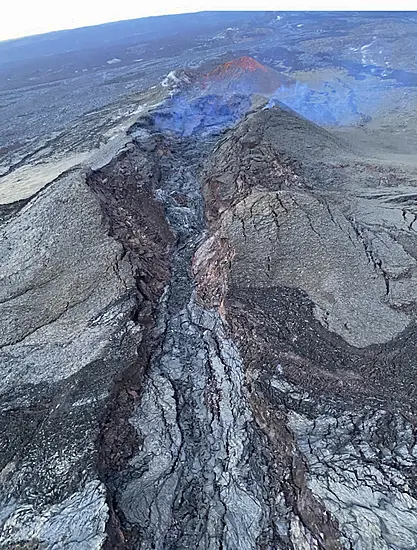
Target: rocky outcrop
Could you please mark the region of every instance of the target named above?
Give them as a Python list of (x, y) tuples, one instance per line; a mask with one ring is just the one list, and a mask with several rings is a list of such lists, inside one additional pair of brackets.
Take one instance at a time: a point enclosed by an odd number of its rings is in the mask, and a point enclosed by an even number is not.
[[(367, 160), (355, 158), (328, 134), (287, 112), (280, 109), (252, 114), (220, 143), (206, 166), (204, 189), (213, 236), (198, 250), (194, 264), (201, 300), (221, 310), (244, 361), (247, 396), (256, 424), (269, 440), (262, 447), (276, 457), (282, 498), (291, 513), (279, 515), (287, 520), (284, 539), (273, 541), (279, 547), (304, 548), (414, 548), (417, 543), (416, 534), (415, 438), (416, 430), (414, 407), (416, 393), (412, 363), (415, 335), (415, 255), (408, 244), (414, 238), (394, 202), (403, 192), (395, 176), (390, 181), (389, 197), (375, 193), (368, 191), (381, 177)], [(387, 209), (388, 224), (377, 219), (371, 206), (365, 213), (363, 202), (371, 199), (378, 210)]]
[(307, 123), (294, 114), (278, 109), (253, 114), (221, 143), (211, 158), (206, 174), (205, 191), (209, 217), (218, 237), (211, 240), (211, 247), (232, 248), (233, 260), (229, 278), (232, 285), (238, 288), (258, 288), (288, 287), (304, 290), (315, 305), (315, 314), (326, 328), (338, 334), (351, 345), (358, 347), (387, 342), (404, 330), (415, 317), (416, 260), (398, 240), (398, 232), (410, 233), (403, 220), (399, 226), (381, 227), (355, 204), (376, 180), (371, 170), (364, 162), (363, 172), (358, 178), (351, 168), (359, 162), (325, 131)]
[(126, 417), (108, 418), (116, 402), (127, 412), (132, 406), (146, 362), (147, 333), (152, 322), (152, 310), (166, 283), (169, 272), (168, 260), (172, 237), (160, 206), (153, 197), (152, 187), (157, 175), (146, 152), (132, 148), (103, 170), (90, 175), (77, 171), (69, 172), (40, 193), (2, 227), (1, 360), (2, 441), (1, 466), (2, 524), (0, 540), (2, 548), (17, 548), (20, 543), (35, 548), (100, 548), (105, 539), (105, 527), (111, 508), (111, 498), (103, 482), (109, 468), (121, 467), (131, 453), (134, 443)]

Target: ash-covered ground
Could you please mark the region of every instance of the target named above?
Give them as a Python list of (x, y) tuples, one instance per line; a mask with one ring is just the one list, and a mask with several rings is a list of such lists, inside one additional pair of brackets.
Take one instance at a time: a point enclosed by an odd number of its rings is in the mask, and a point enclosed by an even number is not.
[(417, 546), (417, 433), (416, 404), (417, 280), (417, 109), (417, 15), (410, 13), (224, 13), (184, 15), (129, 21), (0, 43), (0, 526), (0, 550), (415, 550)]

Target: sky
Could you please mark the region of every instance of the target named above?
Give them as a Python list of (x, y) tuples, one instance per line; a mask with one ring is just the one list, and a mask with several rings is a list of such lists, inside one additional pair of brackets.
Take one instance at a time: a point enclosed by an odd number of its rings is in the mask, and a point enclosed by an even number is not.
[(415, 10), (415, 0), (345, 0), (158, 0), (71, 0), (67, 1), (49, 0), (3, 0), (0, 16), (0, 40), (2, 40), (57, 30), (80, 27), (125, 19), (130, 19), (148, 16), (211, 10), (266, 10), (281, 11), (298, 9), (299, 10), (333, 10), (337, 9), (356, 10), (385, 10), (389, 9), (402, 10)]

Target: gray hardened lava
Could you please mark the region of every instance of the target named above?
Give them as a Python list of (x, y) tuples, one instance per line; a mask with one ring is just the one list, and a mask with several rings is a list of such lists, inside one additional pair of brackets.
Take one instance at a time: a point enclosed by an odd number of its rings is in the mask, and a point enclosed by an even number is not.
[[(171, 262), (171, 279), (161, 302), (154, 332), (155, 344), (137, 403), (129, 420), (138, 436), (138, 445), (128, 467), (115, 477), (115, 503), (131, 549), (234, 548), (401, 548), (404, 540), (413, 548), (414, 480), (415, 386), (403, 383), (413, 377), (413, 309), (408, 308), (409, 327), (391, 341), (389, 333), (368, 329), (369, 346), (356, 346), (362, 337), (358, 326), (345, 324), (352, 307), (342, 289), (330, 303), (329, 290), (319, 275), (325, 268), (349, 278), (347, 262), (326, 241), (352, 248), (351, 259), (376, 288), (368, 290), (376, 308), (391, 308), (385, 292), (389, 261), (384, 259), (385, 273), (373, 248), (361, 240), (362, 228), (342, 202), (345, 192), (355, 193), (359, 182), (369, 176), (366, 162), (358, 179), (353, 174), (359, 160), (324, 131), (284, 110), (251, 112), (233, 131), (221, 137), (167, 137), (162, 140), (164, 152), (156, 195), (164, 205), (167, 219), (176, 240)], [(300, 248), (312, 238), (321, 258), (311, 257), (310, 277), (302, 277), (296, 253), (285, 255), (284, 240)], [(133, 133), (140, 144), (154, 140), (155, 126), (144, 124)], [(313, 146), (322, 152), (320, 182)], [(341, 158), (350, 168), (341, 173), (336, 166)], [(336, 310), (323, 312), (323, 304), (336, 303)], [(288, 288), (299, 277), (305, 288)], [(380, 498), (386, 502), (386, 512), (380, 512)], [(203, 191), (209, 223), (205, 225)], [(362, 323), (370, 323), (364, 312)]]
[[(279, 474), (274, 486), (280, 488), (287, 510), (276, 515), (287, 519), (286, 536), (276, 547), (305, 548), (414, 548), (416, 544), (416, 465), (415, 304), (414, 281), (416, 263), (409, 247), (402, 248), (410, 231), (394, 210), (386, 223), (378, 225), (371, 204), (366, 211), (361, 203), (375, 177), (371, 168), (321, 131), (283, 110), (252, 114), (218, 146), (206, 167), (203, 188), (212, 209), (209, 217), (213, 235), (199, 250), (194, 266), (202, 300), (221, 309), (245, 365), (246, 394), (257, 426), (267, 435), (275, 461), (268, 459), (269, 470), (275, 465)], [(393, 176), (389, 196), (402, 193)], [(268, 175), (274, 162), (281, 168), (274, 171), (275, 181)], [(411, 290), (406, 296), (397, 291), (402, 284)], [(317, 174), (316, 153), (322, 178)], [(344, 170), (336, 169), (343, 161)], [(300, 138), (297, 128), (304, 128)]]
[[(417, 297), (416, 168), (362, 156), (335, 134), (282, 107), (240, 92), (227, 97), (195, 91), (189, 79), (186, 96), (175, 90), (136, 108), (122, 128), (106, 127), (108, 142), (96, 160), (70, 166), (26, 198), (0, 206), (0, 550), (415, 550), (417, 546), (417, 443), (416, 393)], [(269, 83), (278, 74), (243, 56), (231, 66), (252, 70)], [(228, 63), (206, 74), (221, 75), (221, 88)]]

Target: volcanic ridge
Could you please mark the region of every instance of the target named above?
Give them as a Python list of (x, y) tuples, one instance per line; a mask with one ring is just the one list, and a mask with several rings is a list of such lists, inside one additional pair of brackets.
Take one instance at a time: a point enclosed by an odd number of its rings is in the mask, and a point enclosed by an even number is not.
[[(416, 398), (417, 300), (416, 167), (362, 154), (333, 130), (324, 129), (291, 110), (268, 102), (277, 89), (293, 85), (290, 79), (246, 55), (208, 67), (171, 72), (158, 84), (108, 107), (92, 111), (65, 134), (53, 136), (29, 153), (11, 151), (3, 182), (14, 184), (4, 191), (0, 215), (0, 550), (414, 550), (417, 546), (417, 437)], [(269, 37), (280, 20), (275, 16), (267, 31), (254, 34)]]

